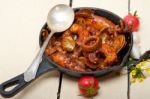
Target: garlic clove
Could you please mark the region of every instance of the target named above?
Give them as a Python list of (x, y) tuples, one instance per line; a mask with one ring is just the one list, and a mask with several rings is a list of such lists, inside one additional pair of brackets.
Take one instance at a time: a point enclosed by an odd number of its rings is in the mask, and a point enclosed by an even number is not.
[(137, 44), (134, 43), (131, 51), (131, 57), (135, 59), (139, 59), (141, 55), (140, 48)]
[(140, 39), (138, 33), (137, 32), (133, 32), (133, 42), (137, 44), (139, 44), (140, 43)]

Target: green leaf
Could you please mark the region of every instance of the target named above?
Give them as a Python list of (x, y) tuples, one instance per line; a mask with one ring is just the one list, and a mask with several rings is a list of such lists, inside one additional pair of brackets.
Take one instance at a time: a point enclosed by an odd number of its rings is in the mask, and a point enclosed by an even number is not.
[(136, 61), (136, 60), (131, 58), (125, 63), (125, 67), (126, 66), (129, 68), (131, 68), (133, 64), (134, 65)]

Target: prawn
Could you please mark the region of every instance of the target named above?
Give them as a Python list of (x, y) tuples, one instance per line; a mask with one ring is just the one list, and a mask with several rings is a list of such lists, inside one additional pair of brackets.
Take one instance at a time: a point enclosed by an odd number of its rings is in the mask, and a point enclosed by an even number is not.
[(104, 61), (101, 63), (100, 67), (103, 68), (107, 67), (111, 65), (115, 62), (116, 62), (117, 58), (117, 54), (114, 48), (110, 46), (111, 45), (104, 43), (106, 44), (102, 44), (101, 51), (104, 55), (105, 57)]

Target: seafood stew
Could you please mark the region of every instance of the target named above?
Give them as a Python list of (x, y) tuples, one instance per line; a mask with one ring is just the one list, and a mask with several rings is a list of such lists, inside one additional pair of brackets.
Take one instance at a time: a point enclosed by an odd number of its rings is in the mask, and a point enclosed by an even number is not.
[[(75, 18), (74, 22), (71, 27), (60, 35), (56, 34), (52, 37), (46, 50), (45, 51), (46, 55), (54, 62), (64, 68), (75, 71), (87, 72), (94, 71), (102, 70), (112, 66), (117, 65), (123, 60), (123, 56), (128, 50), (124, 49), (127, 51), (123, 52), (122, 49), (123, 51), (125, 46), (126, 48), (127, 40), (127, 32), (129, 32), (129, 28), (121, 20), (115, 23), (108, 19), (108, 18), (98, 15), (96, 15), (94, 10), (86, 9), (81, 9), (81, 10), (75, 12)], [(47, 27), (43, 29), (42, 30), (42, 34), (43, 40), (45, 39), (50, 31)], [(124, 54), (120, 54), (122, 51)]]

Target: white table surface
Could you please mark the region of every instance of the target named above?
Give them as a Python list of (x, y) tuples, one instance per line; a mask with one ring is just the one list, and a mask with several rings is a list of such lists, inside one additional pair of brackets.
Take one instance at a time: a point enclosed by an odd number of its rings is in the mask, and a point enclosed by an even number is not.
[[(57, 4), (61, 3), (65, 4), (69, 4), (69, 0), (0, 0), (0, 59), (0, 83), (1, 83), (15, 76), (24, 72), (27, 68), (36, 54), (39, 49), (39, 33), (41, 28), (46, 20), (47, 14), (50, 8)], [(38, 79), (26, 88), (21, 92), (11, 99), (57, 99), (57, 95), (59, 82), (59, 77), (60, 73), (57, 71), (52, 71), (54, 72), (49, 72), (45, 74)], [(119, 76), (115, 74), (110, 74), (104, 77), (99, 78), (101, 89), (100, 87), (99, 94), (93, 99), (127, 99), (127, 75), (123, 75)], [(150, 24), (149, 26), (150, 19), (150, 15), (149, 11), (150, 7), (150, 0), (131, 0), (131, 13), (138, 9), (138, 14), (140, 18), (141, 24), (140, 30), (138, 32), (140, 36), (141, 42), (142, 53), (150, 49)], [(127, 5), (128, 0), (73, 0), (73, 4), (72, 7), (96, 7), (106, 9), (111, 11), (117, 14), (122, 17), (126, 15), (128, 10), (127, 11), (128, 3)], [(77, 83), (78, 79), (63, 75), (61, 92), (60, 99), (86, 99), (83, 97), (78, 96), (79, 92), (78, 90)], [(149, 93), (150, 91), (149, 85), (150, 83), (150, 77), (148, 77), (142, 84), (136, 83), (131, 85), (131, 99), (149, 99), (150, 95)], [(3, 99), (0, 95), (0, 99)]]

